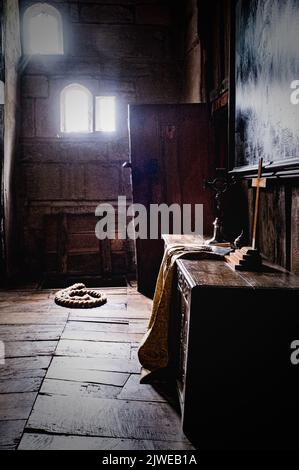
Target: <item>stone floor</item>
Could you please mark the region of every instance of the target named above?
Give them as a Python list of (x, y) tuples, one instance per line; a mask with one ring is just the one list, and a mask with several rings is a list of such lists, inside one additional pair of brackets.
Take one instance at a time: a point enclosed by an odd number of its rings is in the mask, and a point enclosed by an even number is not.
[(57, 306), (54, 302), (54, 290), (19, 290), (0, 292), (0, 339), (5, 345), (5, 364), (0, 365), (0, 449), (84, 449), (123, 450), (179, 450), (192, 449), (191, 445), (182, 433), (180, 425), (180, 418), (167, 391), (139, 384), (139, 365), (137, 357), (137, 347), (146, 329), (152, 302), (137, 293), (133, 287), (105, 289), (108, 299), (107, 305), (91, 310), (71, 310)]

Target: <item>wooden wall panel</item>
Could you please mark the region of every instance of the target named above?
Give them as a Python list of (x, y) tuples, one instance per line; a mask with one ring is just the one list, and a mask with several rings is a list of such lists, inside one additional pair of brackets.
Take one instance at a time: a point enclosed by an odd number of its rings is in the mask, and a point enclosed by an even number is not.
[[(260, 202), (259, 233), (259, 246), (263, 255), (267, 257), (270, 261), (292, 271), (299, 275), (299, 190), (298, 183), (292, 181), (287, 182), (277, 181), (268, 181), (268, 188), (262, 191)], [(249, 224), (251, 227), (251, 222), (254, 204), (254, 197), (255, 193), (251, 187), (248, 191), (248, 204)], [(252, 184), (244, 182), (244, 187)]]
[(299, 188), (293, 188), (292, 195), (292, 200), (291, 231), (291, 267), (293, 272), (299, 275), (299, 189)]
[(287, 256), (286, 249), (286, 212), (285, 214), (286, 202), (285, 198), (286, 196), (284, 186), (278, 186), (276, 187), (267, 189), (261, 193), (260, 220), (260, 236), (259, 234), (260, 244), (263, 249), (263, 253), (267, 258), (275, 260), (279, 265), (286, 267)]

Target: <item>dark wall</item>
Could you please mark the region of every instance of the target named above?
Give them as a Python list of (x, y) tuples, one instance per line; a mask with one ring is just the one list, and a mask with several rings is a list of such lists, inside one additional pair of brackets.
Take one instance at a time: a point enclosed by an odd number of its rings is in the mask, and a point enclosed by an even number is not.
[(182, 91), (182, 102), (189, 103), (198, 103), (204, 101), (203, 86), (203, 77), (202, 73), (204, 69), (204, 57), (202, 45), (199, 39), (198, 32), (198, 13), (197, 0), (187, 0), (185, 3), (185, 10), (182, 15), (183, 21), (183, 29), (184, 33), (183, 38), (184, 62), (184, 77)]
[[(121, 240), (115, 241), (105, 248), (99, 247), (94, 235), (95, 219), (94, 212), (98, 203), (109, 202), (115, 205), (118, 195), (126, 195), (129, 203), (132, 199), (129, 170), (122, 171), (121, 164), (129, 158), (129, 141), (127, 121), (127, 105), (138, 103), (174, 103), (178, 101), (180, 78), (179, 63), (173, 39), (176, 31), (176, 10), (172, 1), (144, 1), (117, 0), (108, 2), (103, 0), (69, 2), (56, 0), (47, 2), (54, 5), (61, 13), (64, 23), (65, 55), (61, 57), (29, 57), (22, 78), (22, 127), (20, 167), (21, 171), (21, 182), (19, 194), (24, 252), (24, 268), (34, 272), (61, 269), (61, 261), (57, 260), (58, 252), (73, 249), (81, 260), (77, 267), (75, 259), (72, 267), (64, 265), (63, 269), (88, 270), (91, 266), (84, 265), (84, 255), (80, 256), (85, 249), (91, 254), (100, 249), (103, 255), (108, 252), (108, 264), (113, 272), (133, 271), (134, 267), (133, 246)], [(112, 135), (90, 135), (80, 138), (61, 135), (59, 127), (59, 96), (62, 89), (71, 82), (77, 82), (87, 86), (95, 95), (115, 94), (117, 101), (117, 132)], [(63, 247), (58, 247), (57, 231), (61, 223), (65, 225), (83, 225), (88, 223), (88, 233), (84, 236), (74, 232), (77, 241), (68, 240)], [(22, 1), (22, 11), (33, 2)], [(47, 259), (56, 254), (56, 260)]]
[(182, 89), (182, 102), (208, 102), (210, 106), (211, 127), (213, 135), (214, 149), (218, 168), (226, 168), (228, 157), (228, 105), (229, 59), (230, 13), (230, 0), (215, 0), (211, 2), (205, 2), (201, 0), (189, 0), (185, 3), (184, 26), (184, 77)]

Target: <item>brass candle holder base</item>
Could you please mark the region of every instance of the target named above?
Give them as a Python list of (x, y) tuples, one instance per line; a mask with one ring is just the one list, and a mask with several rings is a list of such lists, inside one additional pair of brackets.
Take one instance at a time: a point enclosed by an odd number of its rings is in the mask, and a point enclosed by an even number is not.
[(221, 245), (230, 246), (230, 245), (224, 238), (222, 232), (222, 223), (220, 219), (218, 218), (217, 217), (213, 224), (214, 225), (214, 229), (213, 238), (207, 241), (206, 244), (211, 246), (216, 245), (214, 246)]
[(237, 271), (250, 272), (256, 272), (261, 271), (262, 267), (262, 258), (259, 251), (250, 247), (243, 247), (230, 254), (225, 257), (227, 262)]

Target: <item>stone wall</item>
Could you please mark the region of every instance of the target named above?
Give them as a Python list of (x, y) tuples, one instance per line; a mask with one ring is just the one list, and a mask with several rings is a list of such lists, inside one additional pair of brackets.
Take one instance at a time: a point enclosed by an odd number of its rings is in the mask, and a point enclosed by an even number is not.
[[(24, 70), (22, 78), (22, 131), (20, 161), (20, 184), (19, 197), (23, 231), (24, 268), (33, 273), (49, 270), (48, 254), (59, 251), (52, 239), (49, 243), (53, 247), (47, 251), (47, 240), (57, 223), (57, 216), (65, 215), (64, 221), (71, 217), (90, 221), (98, 204), (104, 202), (115, 204), (119, 195), (126, 195), (129, 203), (132, 197), (129, 170), (122, 170), (122, 165), (129, 157), (129, 141), (127, 115), (128, 104), (143, 103), (174, 103), (179, 100), (180, 70), (174, 41), (176, 21), (174, 3), (170, 1), (97, 0), (81, 1), (48, 1), (61, 12), (64, 24), (65, 56), (38, 56), (24, 59)], [(70, 83), (79, 83), (87, 87), (95, 95), (115, 95), (117, 102), (117, 131), (112, 134), (97, 133), (79, 137), (61, 135), (59, 124), (59, 96), (62, 89)], [(103, 264), (114, 273), (134, 270), (133, 244), (119, 240), (108, 247), (110, 262)], [(90, 238), (77, 235), (79, 250), (76, 254), (93, 253), (92, 222), (87, 230)], [(57, 262), (50, 269), (60, 271), (61, 260)], [(22, 11), (33, 2), (22, 1)], [(99, 250), (107, 253), (107, 248), (100, 245)], [(70, 239), (64, 249), (69, 250)], [(84, 263), (78, 269), (84, 269)]]

